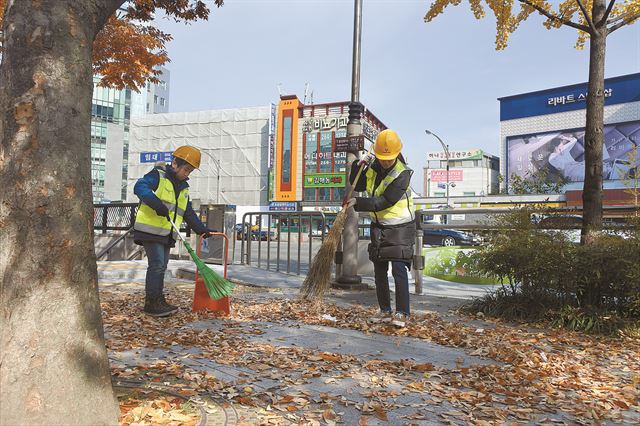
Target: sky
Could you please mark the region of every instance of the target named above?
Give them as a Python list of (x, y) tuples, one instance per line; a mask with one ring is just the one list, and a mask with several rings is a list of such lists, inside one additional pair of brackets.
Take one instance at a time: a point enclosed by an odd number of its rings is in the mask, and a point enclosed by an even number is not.
[[(441, 150), (438, 141), (424, 132), (425, 128), (437, 134), (452, 150), (478, 148), (499, 156), (499, 102), (496, 98), (588, 81), (588, 49), (574, 49), (577, 31), (569, 27), (547, 30), (540, 15), (533, 15), (512, 35), (507, 50), (495, 51), (495, 21), (489, 9), (486, 18), (476, 21), (466, 1), (456, 7), (451, 6), (429, 24), (422, 20), (432, 2), (419, 0), (363, 0), (360, 101), (388, 127), (396, 131), (402, 139), (409, 166), (415, 170), (412, 186), (418, 193), (422, 193), (422, 178), (427, 152)], [(209, 20), (186, 25), (158, 17), (157, 25), (175, 38), (166, 48), (172, 61), (167, 65), (171, 72), (169, 112), (260, 106), (279, 102), (279, 87), (284, 94), (296, 94), (302, 101), (307, 82), (315, 104), (350, 100), (354, 0), (227, 0), (221, 9), (213, 7)], [(610, 77), (640, 72), (640, 22), (617, 30), (608, 37), (605, 76)]]

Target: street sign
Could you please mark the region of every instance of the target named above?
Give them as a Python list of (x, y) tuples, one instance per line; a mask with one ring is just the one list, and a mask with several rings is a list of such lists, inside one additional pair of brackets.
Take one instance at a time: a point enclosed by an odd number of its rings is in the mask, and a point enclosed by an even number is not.
[(364, 150), (364, 135), (357, 135), (359, 136), (337, 137), (335, 139), (335, 147), (334, 152), (355, 152)]

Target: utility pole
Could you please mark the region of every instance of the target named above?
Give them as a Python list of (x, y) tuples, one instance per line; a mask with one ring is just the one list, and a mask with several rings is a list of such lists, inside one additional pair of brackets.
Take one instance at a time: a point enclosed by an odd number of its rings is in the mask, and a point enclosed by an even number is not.
[[(349, 107), (349, 117), (347, 125), (347, 137), (362, 135), (361, 117), (363, 112), (363, 105), (359, 102), (360, 82), (361, 33), (362, 25), (362, 0), (354, 0), (354, 22), (352, 68), (352, 80), (351, 101)], [(353, 208), (349, 208), (342, 236), (342, 246), (343, 252), (341, 272), (336, 281), (337, 286), (344, 288), (355, 288), (361, 286), (361, 276), (357, 275), (358, 269), (358, 215)], [(345, 193), (350, 193), (352, 186), (349, 181), (351, 170), (351, 165), (357, 158), (356, 152), (348, 152), (347, 156)]]

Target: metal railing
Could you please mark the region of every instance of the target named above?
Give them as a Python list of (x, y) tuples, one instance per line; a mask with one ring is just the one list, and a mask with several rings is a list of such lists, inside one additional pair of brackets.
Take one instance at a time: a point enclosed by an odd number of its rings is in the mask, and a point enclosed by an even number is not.
[[(109, 231), (127, 231), (133, 227), (139, 203), (103, 203), (101, 204), (94, 204), (94, 231), (100, 231), (103, 235)], [(187, 236), (190, 236), (190, 229), (184, 221), (180, 227), (181, 232), (186, 232)]]
[[(283, 238), (286, 237), (286, 273), (291, 273), (291, 250), (292, 236), (296, 236), (297, 252), (296, 272), (299, 276), (302, 272), (302, 246), (304, 237), (308, 237), (307, 250), (308, 264), (311, 264), (314, 244), (314, 237), (319, 237), (323, 243), (328, 225), (328, 218), (336, 214), (326, 214), (322, 212), (296, 211), (294, 212), (249, 212), (244, 214), (242, 219), (243, 229), (241, 233), (241, 263), (251, 265), (253, 261), (252, 245), (257, 243), (257, 267), (261, 268), (263, 263), (262, 248), (266, 245), (265, 269), (270, 270), (281, 271), (281, 255)], [(272, 245), (276, 245), (275, 258), (275, 265), (272, 265)]]

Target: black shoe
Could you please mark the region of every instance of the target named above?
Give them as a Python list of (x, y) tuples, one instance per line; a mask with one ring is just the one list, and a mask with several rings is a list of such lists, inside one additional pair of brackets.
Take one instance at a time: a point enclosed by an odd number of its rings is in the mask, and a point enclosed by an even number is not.
[(151, 316), (158, 317), (163, 317), (171, 315), (177, 311), (177, 307), (171, 307), (163, 301), (163, 296), (159, 296), (147, 295), (145, 298), (144, 312)]
[(164, 294), (163, 293), (160, 297), (161, 299), (161, 303), (165, 306), (172, 310), (171, 314), (172, 313), (174, 313), (178, 311), (179, 307), (168, 303), (165, 298)]

